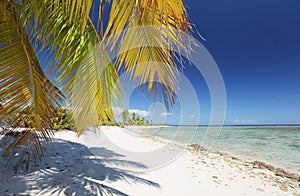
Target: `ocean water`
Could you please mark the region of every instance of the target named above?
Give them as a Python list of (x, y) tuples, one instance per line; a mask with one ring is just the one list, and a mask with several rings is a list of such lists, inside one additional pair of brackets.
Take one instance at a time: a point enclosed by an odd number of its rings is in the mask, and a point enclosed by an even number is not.
[(300, 174), (300, 127), (294, 126), (281, 127), (273, 126), (266, 127), (260, 126), (236, 126), (228, 127), (226, 126), (222, 128), (220, 134), (218, 130), (207, 131), (207, 127), (194, 127), (183, 126), (179, 127), (168, 127), (148, 130), (148, 132), (159, 137), (185, 143), (197, 143), (205, 146), (208, 143), (214, 145), (210, 145), (210, 149), (215, 150), (219, 150), (250, 161), (256, 160), (263, 161), (274, 166), (282, 168), (288, 171)]

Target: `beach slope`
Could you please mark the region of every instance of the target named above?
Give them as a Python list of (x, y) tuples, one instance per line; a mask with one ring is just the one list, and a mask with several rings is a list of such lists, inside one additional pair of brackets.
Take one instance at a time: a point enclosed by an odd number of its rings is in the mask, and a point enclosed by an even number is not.
[(145, 196), (162, 195), (168, 196), (185, 195), (278, 195), (300, 195), (299, 180), (278, 175), (273, 171), (256, 166), (252, 163), (241, 160), (219, 152), (208, 152), (195, 146), (188, 147), (176, 144), (157, 138), (148, 136), (137, 128), (131, 130), (118, 127), (102, 127), (93, 132), (88, 132), (78, 138), (75, 132), (69, 131), (63, 131), (57, 132), (53, 141), (46, 151), (44, 160), (37, 167), (32, 169), (27, 173), (15, 174), (1, 165), (0, 188), (0, 195), (141, 195)]

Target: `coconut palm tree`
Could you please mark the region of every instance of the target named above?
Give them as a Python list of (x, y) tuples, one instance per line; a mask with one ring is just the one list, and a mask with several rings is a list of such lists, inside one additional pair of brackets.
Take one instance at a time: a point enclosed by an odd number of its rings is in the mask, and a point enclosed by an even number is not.
[[(172, 107), (176, 99), (175, 93), (178, 69), (176, 55), (172, 51), (173, 43), (180, 45), (181, 40), (177, 36), (175, 31), (188, 32), (191, 28), (185, 8), (181, 0), (84, 0), (68, 0), (64, 1), (44, 0), (0, 0), (0, 78), (1, 118), (5, 118), (17, 111), (25, 109), (31, 112), (32, 127), (24, 129), (14, 137), (14, 141), (7, 144), (2, 150), (2, 155), (8, 158), (11, 164), (15, 160), (16, 168), (28, 169), (30, 162), (33, 158), (35, 165), (42, 157), (43, 152), (42, 143), (50, 141), (53, 134), (50, 118), (55, 111), (55, 107), (61, 105), (63, 99), (67, 99), (74, 115), (77, 130), (79, 135), (88, 125), (96, 126), (112, 119), (113, 115), (111, 107), (112, 102), (119, 97), (122, 89), (119, 80), (120, 73), (124, 73), (127, 78), (136, 80), (145, 86), (145, 90), (155, 95), (158, 90), (165, 101), (167, 108)], [(141, 30), (137, 27), (153, 25), (160, 28), (145, 28)], [(109, 54), (109, 51), (117, 51), (113, 60)], [(156, 77), (160, 86), (153, 82)], [(95, 52), (94, 50), (97, 45), (101, 46)], [(3, 138), (8, 138), (3, 136), (1, 141), (3, 145)]]
[(129, 125), (130, 121), (129, 111), (126, 109), (124, 110), (123, 110), (121, 114), (123, 123), (123, 125)]

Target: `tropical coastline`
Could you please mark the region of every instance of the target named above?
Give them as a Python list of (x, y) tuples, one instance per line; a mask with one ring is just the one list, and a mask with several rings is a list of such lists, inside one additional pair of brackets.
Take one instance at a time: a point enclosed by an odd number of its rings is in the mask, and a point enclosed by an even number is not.
[[(208, 140), (212, 140), (213, 146), (204, 146), (212, 150), (218, 150), (239, 157), (244, 160), (253, 161), (257, 160), (269, 163), (274, 166), (283, 168), (283, 169), (293, 173), (300, 173), (299, 169), (300, 158), (299, 150), (300, 130), (299, 126), (260, 126), (248, 125), (246, 126), (228, 126), (218, 127), (214, 126), (210, 127), (204, 126), (178, 126), (149, 130), (149, 134), (150, 134), (186, 144), (194, 143), (202, 145)], [(213, 135), (208, 133), (210, 132), (209, 128), (216, 131)], [(211, 139), (205, 136), (207, 134), (213, 136)]]
[[(21, 173), (17, 175), (1, 166), (0, 188), (0, 195), (81, 195), (162, 195), (279, 195), (300, 195), (299, 174), (290, 175), (282, 170), (278, 170), (273, 167), (261, 162), (248, 162), (219, 151), (207, 151), (199, 145), (182, 146), (175, 143), (170, 143), (165, 139), (154, 136), (138, 133), (136, 126), (133, 130), (117, 127), (103, 127), (94, 132), (87, 133), (79, 137), (72, 131), (60, 131), (56, 133), (54, 140), (45, 152), (45, 158), (36, 168), (32, 168), (28, 173)], [(163, 166), (150, 168), (149, 163), (145, 157), (131, 158), (131, 152), (145, 153), (164, 148), (166, 144), (171, 146), (163, 155), (168, 155), (175, 151), (181, 154)], [(142, 132), (146, 127), (139, 127)], [(110, 141), (115, 145), (112, 145), (106, 141)]]
[(87, 195), (148, 196), (197, 196), (201, 195), (256, 196), (300, 196), (300, 60), (299, 56), (300, 46), (300, 1), (241, 1), (137, 0), (76, 0), (60, 1), (38, 0), (0, 0), (0, 196), (23, 195), (83, 196)]

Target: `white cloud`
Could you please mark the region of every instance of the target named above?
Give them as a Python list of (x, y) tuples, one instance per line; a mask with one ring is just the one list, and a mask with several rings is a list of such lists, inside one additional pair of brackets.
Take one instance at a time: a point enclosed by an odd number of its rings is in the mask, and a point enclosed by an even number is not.
[(192, 114), (191, 113), (190, 118), (194, 118), (194, 114)]
[(173, 114), (169, 112), (163, 112), (162, 114), (161, 112), (161, 117), (167, 116), (171, 116)]
[[(135, 113), (138, 115), (143, 117), (150, 116), (150, 112), (149, 112), (145, 110), (134, 109), (130, 109), (128, 110), (130, 114)], [(113, 113), (117, 116), (121, 115), (121, 113), (126, 109), (119, 107), (112, 107)]]
[(120, 115), (124, 109), (125, 108), (117, 107), (112, 107), (113, 113), (116, 115)]
[(130, 109), (129, 111), (128, 109), (129, 113), (133, 114), (131, 113), (136, 113), (138, 115), (143, 117), (150, 116), (150, 112), (145, 110), (134, 109)]
[(233, 120), (232, 123), (241, 124), (250, 124), (257, 123), (257, 121), (253, 120)]

